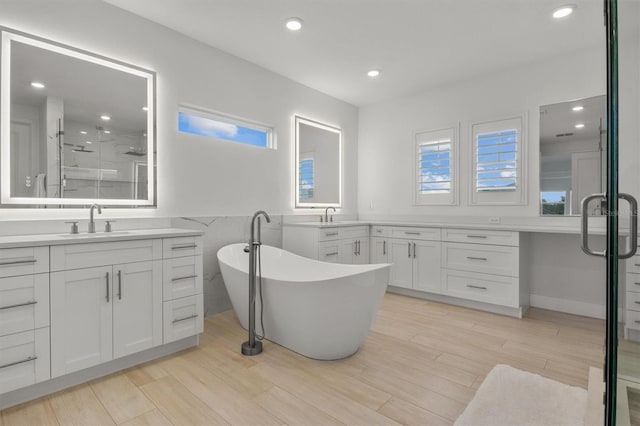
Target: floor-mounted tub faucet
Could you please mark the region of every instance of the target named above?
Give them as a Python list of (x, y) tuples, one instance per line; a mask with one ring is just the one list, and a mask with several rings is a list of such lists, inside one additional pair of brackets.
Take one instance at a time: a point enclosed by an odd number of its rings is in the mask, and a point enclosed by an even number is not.
[(97, 209), (99, 214), (103, 213), (102, 212), (101, 206), (97, 204), (93, 204), (90, 208), (90, 217), (88, 227), (88, 233), (95, 233), (95, 232), (94, 209), (98, 208)]

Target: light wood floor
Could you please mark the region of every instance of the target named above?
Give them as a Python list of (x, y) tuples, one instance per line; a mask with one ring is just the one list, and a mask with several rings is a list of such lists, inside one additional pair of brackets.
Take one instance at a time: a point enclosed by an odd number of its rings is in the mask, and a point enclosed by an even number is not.
[(531, 308), (522, 320), (387, 293), (378, 315), (374, 331), (354, 356), (340, 361), (318, 361), (305, 358), (268, 341), (261, 355), (249, 358), (239, 355), (240, 345), (247, 337), (231, 311), (207, 318), (199, 347), (103, 378), (2, 412), (0, 425), (97, 424), (155, 425), (224, 424), (250, 425), (265, 424), (341, 424), (364, 425), (389, 424), (451, 424), (463, 410), (493, 365), (504, 363), (573, 385), (586, 388), (589, 366), (602, 367), (603, 358), (604, 322), (599, 320)]

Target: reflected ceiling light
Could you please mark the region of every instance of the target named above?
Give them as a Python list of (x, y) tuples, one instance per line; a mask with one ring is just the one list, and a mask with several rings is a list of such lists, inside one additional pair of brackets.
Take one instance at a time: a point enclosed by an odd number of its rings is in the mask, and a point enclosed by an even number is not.
[(380, 75), (380, 71), (375, 69), (367, 72), (367, 75), (370, 77), (374, 78), (379, 76)]
[(109, 130), (104, 130), (105, 135), (106, 134), (110, 134), (112, 132)]
[(133, 150), (136, 148), (133, 146), (128, 147), (132, 150)]
[(581, 111), (585, 108), (582, 106), (574, 106), (572, 109), (572, 110), (578, 112), (576, 111)]
[(143, 106), (141, 109), (144, 111), (148, 111), (148, 107), (147, 106)]
[(579, 123), (575, 125), (575, 128), (579, 128), (578, 129), (586, 127), (585, 126), (585, 124), (581, 123)]
[(92, 142), (90, 141), (86, 141), (86, 144), (92, 144)]
[(45, 88), (45, 85), (43, 83), (35, 81), (34, 81), (29, 84), (32, 86), (32, 87), (37, 89), (41, 89)]
[(101, 118), (99, 119), (101, 119), (105, 121), (109, 121), (111, 118), (111, 117), (107, 115), (103, 115), (99, 117)]
[(302, 19), (295, 17), (290, 17), (292, 18), (287, 18), (285, 24), (287, 29), (288, 29), (292, 31), (297, 31), (301, 29), (302, 27)]
[(87, 133), (87, 131), (80, 131), (79, 133), (83, 135), (86, 135)]
[(568, 16), (572, 14), (574, 11), (576, 7), (575, 5), (566, 5), (559, 8), (555, 9), (552, 15), (554, 19), (560, 19)]

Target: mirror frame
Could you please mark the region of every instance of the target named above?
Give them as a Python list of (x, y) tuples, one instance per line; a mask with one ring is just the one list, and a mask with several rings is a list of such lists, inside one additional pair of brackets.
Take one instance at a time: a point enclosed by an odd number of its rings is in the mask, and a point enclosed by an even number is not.
[[(343, 142), (343, 131), (339, 127), (330, 125), (303, 117), (298, 115), (294, 115), (294, 127), (295, 143), (293, 171), (295, 177), (294, 202), (295, 208), (320, 208), (333, 207), (342, 208), (343, 178), (342, 148)], [(338, 202), (334, 203), (315, 203), (301, 202), (299, 196), (300, 192), (299, 169), (300, 143), (300, 124), (308, 125), (338, 134), (338, 160), (339, 164), (338, 189)]]
[[(157, 196), (156, 171), (156, 73), (152, 71), (103, 56), (26, 33), (0, 26), (1, 37), (0, 52), (0, 111), (0, 202), (4, 205), (17, 205), (30, 206), (50, 205), (69, 206), (88, 205), (96, 203), (107, 206), (127, 206), (156, 207)], [(117, 70), (138, 76), (146, 79), (147, 91), (147, 161), (149, 165), (147, 173), (148, 196), (147, 200), (125, 199), (87, 198), (63, 198), (11, 197), (11, 180), (10, 126), (11, 118), (11, 41), (15, 41)]]

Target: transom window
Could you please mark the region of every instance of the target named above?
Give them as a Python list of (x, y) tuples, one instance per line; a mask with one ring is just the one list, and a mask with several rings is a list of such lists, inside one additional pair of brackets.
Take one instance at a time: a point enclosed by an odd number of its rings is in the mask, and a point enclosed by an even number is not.
[(416, 175), (415, 176), (415, 188), (416, 204), (453, 204), (455, 200), (455, 163), (455, 149), (457, 132), (455, 128), (449, 128), (440, 130), (417, 132), (414, 138)]

